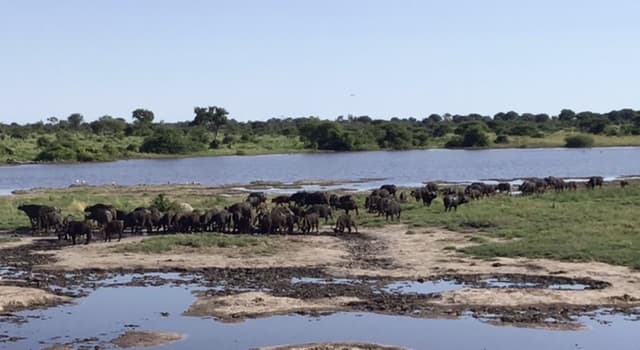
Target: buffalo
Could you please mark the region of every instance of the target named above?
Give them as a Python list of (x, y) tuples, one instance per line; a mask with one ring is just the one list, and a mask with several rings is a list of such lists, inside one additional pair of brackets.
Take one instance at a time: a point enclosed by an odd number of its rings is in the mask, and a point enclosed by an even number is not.
[(103, 229), (104, 233), (104, 241), (107, 242), (111, 242), (112, 236), (112, 235), (117, 234), (118, 236), (118, 241), (122, 240), (122, 236), (124, 228), (124, 221), (120, 220), (113, 220), (107, 223), (106, 223)]
[(458, 206), (468, 202), (468, 200), (465, 194), (449, 194), (445, 196), (444, 195), (443, 201), (445, 212), (450, 211), (453, 209), (456, 211)]
[(603, 177), (599, 176), (594, 176), (590, 177), (586, 184), (586, 186), (592, 189), (593, 189), (597, 186), (601, 188), (603, 184), (604, 180)]
[(89, 244), (91, 240), (92, 226), (86, 221), (69, 221), (66, 225), (65, 233), (72, 238), (72, 244), (76, 246), (77, 238), (81, 236), (86, 236), (85, 244)]
[(345, 229), (350, 233), (352, 232), (352, 227), (355, 231), (355, 233), (358, 233), (357, 227), (355, 222), (352, 217), (348, 214), (342, 214), (337, 218), (336, 223), (334, 230), (335, 233), (344, 233)]

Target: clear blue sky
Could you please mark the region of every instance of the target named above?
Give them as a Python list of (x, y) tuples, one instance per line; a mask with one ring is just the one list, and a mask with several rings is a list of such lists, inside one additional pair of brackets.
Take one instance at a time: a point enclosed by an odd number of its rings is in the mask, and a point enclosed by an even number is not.
[(432, 113), (493, 113), (510, 110), (557, 114), (562, 107), (601, 112), (622, 108), (640, 108), (640, 1), (545, 0), (423, 1), (324, 0), (186, 1), (138, 0), (66, 1), (0, 0), (0, 122), (32, 122), (52, 116), (63, 118), (77, 111), (90, 121), (106, 114), (130, 118), (131, 110), (142, 107), (154, 110), (157, 120), (173, 121), (193, 118), (193, 106), (217, 105), (226, 107), (237, 120), (257, 120), (271, 117), (316, 115), (327, 118), (350, 114), (387, 118), (394, 116), (423, 118)]

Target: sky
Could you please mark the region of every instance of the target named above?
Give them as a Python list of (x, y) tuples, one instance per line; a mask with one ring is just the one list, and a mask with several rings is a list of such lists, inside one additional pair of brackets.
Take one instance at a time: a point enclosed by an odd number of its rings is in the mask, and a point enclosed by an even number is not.
[(152, 109), (158, 121), (192, 120), (194, 106), (223, 106), (238, 120), (263, 120), (273, 117), (317, 116), (332, 119), (340, 115), (368, 115), (375, 118), (406, 117), (424, 118), (432, 113), (491, 115), (503, 111), (557, 114), (563, 108), (601, 112), (625, 108), (640, 109), (640, 1), (634, 0), (483, 0), (417, 1), (335, 0), (232, 0), (228, 1), (164, 0), (42, 0), (0, 0), (0, 122), (30, 123), (51, 117), (64, 118), (77, 111), (92, 121), (104, 115), (129, 118), (134, 108)]

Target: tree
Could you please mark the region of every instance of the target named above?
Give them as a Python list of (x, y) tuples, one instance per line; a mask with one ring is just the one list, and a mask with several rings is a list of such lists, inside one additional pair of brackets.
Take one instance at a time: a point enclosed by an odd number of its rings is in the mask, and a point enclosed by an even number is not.
[(68, 116), (67, 120), (69, 124), (70, 127), (77, 130), (83, 122), (83, 118), (84, 119), (83, 115), (78, 113), (75, 113)]
[(482, 129), (481, 127), (478, 126), (467, 129), (463, 136), (462, 141), (462, 147), (486, 147), (489, 143), (489, 139), (486, 133)]
[(140, 108), (135, 110), (132, 113), (132, 117), (135, 123), (147, 126), (148, 125), (149, 125), (153, 122), (154, 118), (154, 114), (152, 111), (145, 109)]
[(558, 117), (560, 121), (570, 121), (574, 120), (576, 115), (575, 112), (569, 109), (563, 109), (560, 113)]
[(186, 137), (182, 130), (176, 128), (164, 127), (154, 128), (153, 134), (144, 139), (143, 143), (140, 148), (141, 152), (149, 153), (172, 154), (181, 154), (190, 152), (196, 149), (190, 138)]
[(121, 118), (114, 118), (108, 115), (107, 115), (101, 117), (96, 121), (89, 124), (94, 133), (99, 134), (122, 134), (126, 128), (127, 124), (125, 120)]
[(217, 136), (220, 128), (227, 123), (227, 119), (228, 113), (224, 108), (215, 106), (211, 106), (206, 108), (202, 107), (195, 107), (194, 109), (195, 117), (191, 125), (196, 125), (205, 127), (209, 130), (213, 131), (214, 135), (214, 140), (212, 141), (217, 141)]

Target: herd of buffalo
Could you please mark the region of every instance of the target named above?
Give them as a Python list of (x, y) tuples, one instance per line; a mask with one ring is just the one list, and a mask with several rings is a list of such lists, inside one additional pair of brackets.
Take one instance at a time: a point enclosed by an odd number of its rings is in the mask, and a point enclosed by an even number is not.
[[(125, 212), (107, 204), (97, 204), (84, 208), (84, 220), (75, 220), (70, 217), (63, 218), (59, 210), (50, 206), (30, 204), (21, 205), (17, 208), (27, 215), (35, 232), (55, 230), (60, 239), (71, 239), (75, 245), (78, 237), (84, 236), (89, 244), (93, 230), (97, 228), (107, 242), (115, 235), (120, 240), (124, 231), (130, 229), (132, 233), (172, 232), (218, 232), (229, 233), (290, 234), (296, 231), (303, 233), (319, 232), (320, 221), (332, 219), (335, 212), (345, 211), (337, 216), (333, 230), (337, 233), (358, 231), (352, 212), (359, 216), (359, 208), (355, 196), (348, 194), (339, 196), (325, 192), (311, 192), (301, 191), (290, 195), (279, 195), (272, 198), (270, 206), (264, 192), (251, 192), (245, 200), (222, 209), (194, 210), (187, 205), (181, 210), (168, 209), (163, 212), (155, 207), (139, 207), (130, 212)], [(428, 183), (424, 186), (410, 191), (410, 196), (429, 207), (438, 196), (442, 196), (445, 212), (450, 211), (467, 202), (500, 193), (512, 193), (512, 185), (506, 182), (493, 185), (477, 182), (462, 188), (442, 187), (435, 183)], [(367, 211), (384, 217), (388, 220), (400, 220), (402, 203), (407, 201), (408, 195), (390, 183), (374, 190), (366, 197), (364, 207)], [(577, 183), (554, 177), (524, 179), (518, 189), (523, 195), (539, 193), (549, 190), (561, 191), (578, 189)], [(588, 188), (602, 187), (603, 177), (593, 176), (585, 183)], [(619, 183), (623, 187), (629, 184), (623, 180)]]

